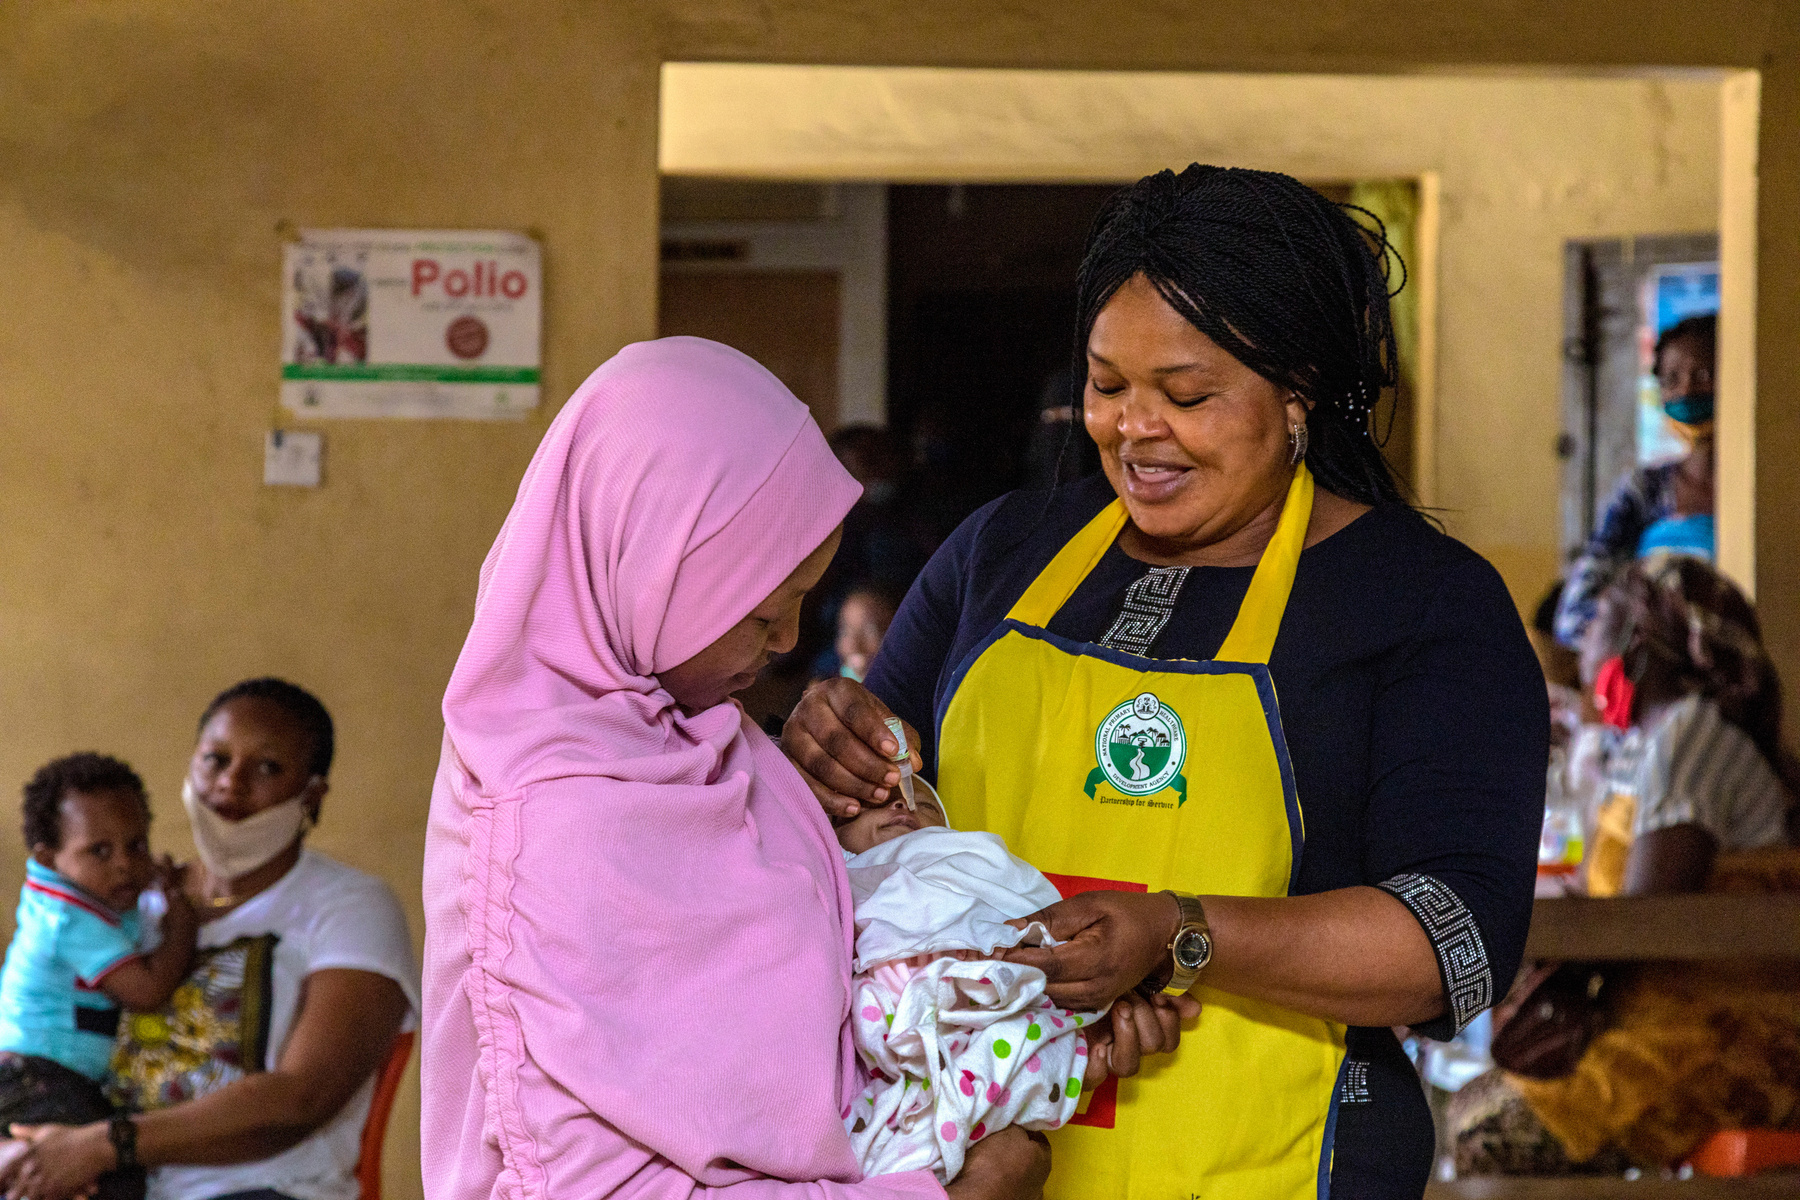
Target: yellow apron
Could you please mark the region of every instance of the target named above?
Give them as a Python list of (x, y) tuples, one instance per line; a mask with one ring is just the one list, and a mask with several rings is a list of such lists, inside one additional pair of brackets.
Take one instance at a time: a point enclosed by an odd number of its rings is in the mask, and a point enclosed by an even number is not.
[[(1268, 662), (1289, 594), (1311, 512), (1313, 481), (1302, 465), (1235, 621), (1215, 661), (1155, 660), (1055, 637), (1044, 628), (1118, 537), (1128, 517), (1116, 500), (1062, 548), (994, 632), (967, 657), (939, 713), (939, 781), (954, 825), (997, 833), (1064, 891), (1176, 889), (1202, 895), (1284, 896), (1292, 886), (1304, 833)], [(1148, 1060), (1141, 1075), (1096, 1089), (1075, 1123), (1051, 1135), (1056, 1161), (1045, 1195), (1052, 1200), (1300, 1200), (1328, 1194), (1332, 1119), (1344, 1044), (1343, 1026), (1200, 986), (1203, 1014), (1172, 1057)]]

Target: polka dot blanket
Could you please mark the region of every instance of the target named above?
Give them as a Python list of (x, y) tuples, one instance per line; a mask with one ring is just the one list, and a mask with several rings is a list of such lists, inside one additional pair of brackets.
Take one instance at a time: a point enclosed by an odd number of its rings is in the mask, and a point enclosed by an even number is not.
[(852, 988), (852, 1030), (866, 1084), (844, 1118), (865, 1176), (929, 1168), (945, 1184), (957, 1177), (971, 1143), (1012, 1124), (1039, 1131), (1058, 1128), (1076, 1114), (1088, 1049), (1083, 1031), (1098, 1015), (1066, 1011), (1047, 999), (1043, 972), (991, 958), (998, 947), (1051, 941), (1040, 924), (1021, 931), (1003, 924), (1053, 903), (1058, 895), (1041, 873), (1015, 857), (994, 836), (927, 827), (850, 858), (847, 864), (856, 901), (857, 969)]

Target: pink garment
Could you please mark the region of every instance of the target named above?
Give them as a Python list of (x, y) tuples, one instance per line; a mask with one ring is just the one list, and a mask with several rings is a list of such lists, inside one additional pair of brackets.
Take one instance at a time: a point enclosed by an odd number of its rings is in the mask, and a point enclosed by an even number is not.
[(805, 409), (771, 374), (737, 351), (701, 339), (675, 338), (629, 346), (589, 377), (550, 426), (483, 569), (473, 625), (445, 695), (446, 738), (431, 806), (425, 862), (426, 955), (422, 1053), (424, 1182), (429, 1200), (593, 1200), (605, 1196), (676, 1198), (723, 1186), (747, 1199), (942, 1197), (928, 1173), (862, 1182), (841, 1119), (859, 1086), (848, 1029), (852, 909), (840, 853), (823, 813), (781, 752), (731, 704), (684, 716), (653, 676), (705, 647), (757, 606), (840, 522), (858, 495)]

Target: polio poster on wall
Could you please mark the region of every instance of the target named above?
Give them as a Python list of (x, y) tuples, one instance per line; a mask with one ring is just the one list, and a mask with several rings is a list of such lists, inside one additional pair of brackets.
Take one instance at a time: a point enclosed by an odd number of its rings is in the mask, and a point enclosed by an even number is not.
[(531, 237), (505, 231), (311, 230), (286, 247), (284, 263), (284, 323), (281, 394), (283, 406), (302, 416), (497, 419), (520, 418), (539, 403), (541, 303), (540, 247)]

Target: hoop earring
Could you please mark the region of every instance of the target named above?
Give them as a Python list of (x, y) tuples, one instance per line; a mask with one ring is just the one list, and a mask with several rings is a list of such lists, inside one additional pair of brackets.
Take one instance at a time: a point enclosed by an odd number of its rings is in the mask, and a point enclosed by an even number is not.
[(1297, 466), (1302, 463), (1306, 455), (1309, 443), (1309, 434), (1307, 425), (1299, 423), (1290, 425), (1290, 466)]

